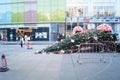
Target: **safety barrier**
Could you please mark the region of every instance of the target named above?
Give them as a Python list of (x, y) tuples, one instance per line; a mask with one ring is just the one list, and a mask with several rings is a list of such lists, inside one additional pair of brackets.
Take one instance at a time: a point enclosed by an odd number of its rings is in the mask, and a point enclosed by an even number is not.
[(106, 62), (104, 56), (105, 58), (105, 54), (103, 53), (107, 52), (110, 53), (110, 52), (114, 53), (112, 52), (116, 52), (116, 47), (114, 43), (112, 42), (103, 42), (101, 43), (79, 43), (81, 44), (76, 46), (78, 46), (78, 53), (77, 62), (81, 64), (83, 62), (80, 60), (85, 59), (99, 59), (99, 60), (104, 62), (105, 63)]
[(116, 48), (115, 43), (111, 42), (104, 42), (100, 43), (79, 43), (81, 44), (75, 46), (78, 46), (78, 52), (83, 53), (88, 52), (86, 53), (90, 53), (93, 52), (91, 53), (98, 52), (115, 52), (116, 50)]
[(5, 56), (4, 53), (1, 57), (2, 66), (0, 66), (0, 72), (5, 72), (9, 70), (8, 66), (7, 65), (7, 61)]

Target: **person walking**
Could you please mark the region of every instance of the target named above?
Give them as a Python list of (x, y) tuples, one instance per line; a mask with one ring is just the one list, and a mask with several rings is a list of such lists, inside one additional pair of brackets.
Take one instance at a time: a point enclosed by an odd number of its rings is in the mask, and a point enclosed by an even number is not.
[(24, 37), (25, 46), (26, 45), (28, 44), (28, 38), (26, 34)]
[(23, 37), (21, 35), (20, 39), (20, 43), (21, 47), (23, 47), (24, 41)]
[(60, 33), (57, 33), (57, 40), (58, 42), (61, 41)]

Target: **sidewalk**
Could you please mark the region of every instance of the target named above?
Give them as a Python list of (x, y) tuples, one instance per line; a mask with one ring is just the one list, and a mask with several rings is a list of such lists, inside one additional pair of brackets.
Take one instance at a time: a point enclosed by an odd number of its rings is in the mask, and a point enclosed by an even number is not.
[[(30, 44), (35, 45), (47, 45), (45, 44), (50, 45), (55, 43), (55, 41), (54, 41), (29, 41)], [(20, 41), (0, 41), (0, 44), (3, 45), (19, 45), (20, 43)]]
[[(120, 55), (117, 56), (119, 57), (115, 57), (107, 55), (105, 56), (107, 61), (106, 63), (100, 62), (99, 60), (93, 59), (83, 59), (82, 61), (83, 63), (81, 64), (77, 63), (76, 56), (77, 58), (77, 54), (63, 54), (59, 55), (55, 54), (48, 55), (42, 54), (37, 55), (33, 54), (17, 54), (15, 55), (11, 55), (7, 56), (8, 64), (8, 65), (10, 69), (9, 71), (4, 73), (0, 73), (0, 80), (119, 80), (120, 78), (120, 69), (119, 65), (120, 63), (119, 58), (120, 60)], [(12, 77), (13, 76), (15, 77)]]
[[(69, 54), (37, 54), (39, 55), (34, 54), (33, 55), (34, 51), (42, 49), (48, 46), (46, 45), (33, 45), (33, 49), (31, 50), (26, 49), (26, 47), (21, 48), (19, 45), (2, 45), (4, 46), (0, 46), (0, 54), (6, 54), (6, 58), (8, 63), (8, 66), (10, 70), (6, 72), (1, 72), (0, 75), (0, 80), (119, 80), (120, 78), (120, 54), (110, 53), (104, 53), (100, 54), (100, 55), (104, 55), (104, 59), (106, 60), (106, 63), (102, 62), (101, 63), (99, 59), (96, 59), (97, 55), (99, 57), (99, 54), (89, 53), (91, 54), (82, 53), (78, 54), (79, 53)], [(77, 63), (78, 55), (80, 55), (80, 54), (83, 59), (79, 59), (82, 61), (82, 64)], [(93, 57), (94, 58), (89, 58), (89, 57)]]

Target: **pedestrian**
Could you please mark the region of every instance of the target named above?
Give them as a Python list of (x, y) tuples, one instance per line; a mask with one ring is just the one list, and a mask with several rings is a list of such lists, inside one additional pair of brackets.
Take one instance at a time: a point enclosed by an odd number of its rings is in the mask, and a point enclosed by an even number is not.
[(24, 41), (23, 37), (21, 35), (20, 39), (20, 43), (21, 47), (23, 47)]
[(60, 37), (60, 33), (57, 33), (57, 40), (58, 42), (61, 41)]
[(28, 43), (28, 38), (26, 34), (24, 37), (25, 45), (29, 44)]

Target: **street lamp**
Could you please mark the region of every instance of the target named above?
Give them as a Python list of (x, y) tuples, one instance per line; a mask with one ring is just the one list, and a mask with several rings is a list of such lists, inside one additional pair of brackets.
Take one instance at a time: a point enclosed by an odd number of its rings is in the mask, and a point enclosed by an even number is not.
[(77, 17), (77, 26), (79, 26), (79, 17)]
[(72, 32), (72, 16), (71, 18), (71, 34)]

